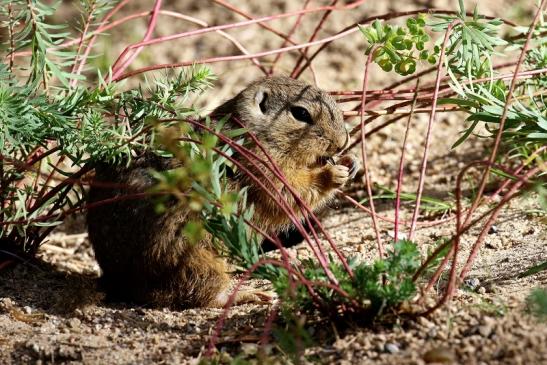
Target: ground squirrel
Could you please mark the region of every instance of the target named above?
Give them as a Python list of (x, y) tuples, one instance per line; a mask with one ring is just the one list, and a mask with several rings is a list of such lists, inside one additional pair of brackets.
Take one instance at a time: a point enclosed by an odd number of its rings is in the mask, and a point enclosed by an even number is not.
[[(95, 180), (89, 192), (88, 203), (112, 199), (114, 203), (98, 205), (87, 212), (89, 237), (103, 273), (102, 283), (108, 295), (115, 299), (175, 308), (221, 306), (226, 303), (230, 278), (224, 260), (217, 256), (208, 237), (198, 244), (189, 244), (179, 232), (189, 218), (189, 211), (177, 206), (161, 214), (155, 213), (153, 199), (113, 199), (130, 192), (144, 191), (155, 184), (149, 169), (166, 170), (173, 166), (173, 161), (149, 153), (134, 160), (128, 168), (104, 165), (97, 166)], [(349, 179), (355, 166), (352, 159), (344, 155), (337, 165), (332, 158), (340, 155), (348, 144), (349, 136), (345, 128), (342, 114), (332, 97), (323, 91), (306, 83), (285, 77), (269, 77), (255, 81), (237, 95), (217, 108), (211, 115), (218, 116), (230, 114), (253, 132), (281, 169), (291, 185), (312, 209), (317, 209), (332, 199), (335, 191)], [(276, 233), (290, 225), (287, 217), (270, 197), (243, 174), (237, 174), (230, 179), (232, 188), (248, 187), (248, 201), (254, 204), (253, 222), (269, 232)], [(292, 196), (286, 189), (281, 189), (296, 211), (300, 211)], [(247, 299), (244, 293), (236, 298), (236, 303)], [(241, 158), (241, 162), (252, 170), (256, 168)], [(123, 188), (107, 188), (113, 183)], [(260, 155), (259, 149), (254, 145), (253, 150)], [(273, 174), (265, 169), (264, 174)]]

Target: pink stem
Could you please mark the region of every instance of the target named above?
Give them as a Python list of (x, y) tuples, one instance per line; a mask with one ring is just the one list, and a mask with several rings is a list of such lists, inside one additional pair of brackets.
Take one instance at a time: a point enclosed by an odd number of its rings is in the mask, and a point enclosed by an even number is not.
[(361, 154), (363, 162), (364, 176), (371, 212), (371, 216), (376, 237), (379, 256), (380, 258), (384, 258), (384, 251), (376, 217), (375, 206), (372, 191), (366, 149), (366, 145), (364, 117), (366, 98), (366, 93), (368, 85), (368, 79), (371, 63), (377, 47), (375, 46), (370, 52), (367, 58), (365, 66), (362, 93), (362, 100), (360, 110), (361, 138), (362, 143), (361, 146)]
[[(362, 210), (368, 214), (372, 215), (372, 211), (364, 206), (360, 203), (347, 194), (340, 191), (340, 195), (358, 208)], [(452, 216), (450, 217), (436, 220), (428, 222), (418, 222), (417, 225), (423, 227), (431, 227), (439, 225), (447, 222), (455, 218)], [(386, 222), (394, 224), (396, 220), (377, 214), (378, 219)], [(400, 219), (399, 223), (404, 224), (408, 224), (411, 223)]]
[[(403, 142), (401, 153), (398, 176), (397, 182), (396, 193), (394, 225), (394, 242), (398, 242), (399, 230), (400, 199), (400, 196), (403, 183), (404, 167), (404, 160), (407, 142), (411, 122), (413, 114), (417, 99), (417, 93), (416, 91), (410, 113), (408, 119), (404, 137)], [(415, 90), (419, 89), (419, 79), (417, 79)]]
[[(128, 46), (120, 55), (116, 61), (115, 65), (119, 63), (121, 59), (124, 59), (127, 53), (133, 49), (186, 37), (194, 36), (220, 30), (232, 29), (247, 26), (253, 24), (271, 21), (288, 17), (296, 16), (301, 14), (310, 13), (332, 9), (350, 9), (354, 7), (354, 2), (341, 7), (334, 7), (326, 6), (309, 9), (305, 9), (297, 11), (291, 12), (270, 16), (224, 25), (214, 26), (202, 29), (185, 32), (157, 38), (149, 40), (147, 39), (135, 44)], [(357, 31), (357, 27), (349, 32), (337, 35), (324, 41), (331, 41)], [(289, 49), (297, 49), (322, 43), (310, 42), (296, 48), (286, 47)], [(270, 53), (275, 54), (280, 52)]]
[(540, 171), (540, 167), (535, 167), (529, 171), (516, 182), (513, 185), (498, 205), (491, 216), (485, 224), (480, 234), (472, 248), (469, 256), (460, 274), (460, 280), (464, 280), (467, 274), (470, 269), (472, 264), (478, 253), (480, 246), (482, 243), (489, 230), (496, 220), (501, 211), (501, 209), (515, 194), (522, 185), (531, 177), (539, 171)]
[[(538, 156), (539, 156), (539, 154), (547, 149), (547, 146), (542, 146), (537, 150), (528, 158), (523, 162), (520, 165), (515, 171), (514, 174), (516, 175), (520, 173), (528, 164), (530, 162)], [(494, 200), (495, 196), (496, 197), (510, 184), (511, 180), (506, 180), (506, 181), (502, 183), (498, 189), (491, 195), (490, 200)]]
[[(284, 39), (282, 44), (280, 48), (282, 48), (286, 46), (288, 42), (288, 38), (292, 37), (299, 26), (304, 15), (305, 14), (300, 14), (288, 34), (286, 39)], [(277, 54), (272, 63), (272, 65), (269, 72), (269, 75), (273, 75), (274, 69), (276, 65), (279, 61), (283, 53), (278, 53), (280, 54)], [(311, 0), (305, 0), (303, 7), (303, 10), (307, 8)]]
[[(79, 40), (78, 47), (74, 61), (71, 73), (79, 75), (80, 74), (79, 70), (82, 70), (78, 67), (78, 63), (80, 56), (81, 51), (83, 47), (85, 37), (86, 37), (90, 25), (92, 21), (93, 13), (97, 4), (93, 3), (86, 20), (85, 25)], [(74, 78), (70, 82), (70, 87), (75, 87), (78, 80)]]
[(461, 24), (461, 20), (457, 19), (448, 25), (445, 35), (438, 64), (433, 101), (431, 109), (432, 109), (428, 123), (423, 156), (421, 164), (421, 170), (419, 178), (417, 194), (416, 195), (416, 202), (408, 237), (409, 241), (413, 239), (416, 224), (418, 217), (425, 179), (429, 149), (431, 136), (432, 126), (435, 119), (441, 76), (446, 49), (450, 33), (455, 25)]
[[(145, 47), (140, 46), (131, 48), (134, 49), (133, 53), (129, 55), (121, 65), (118, 64), (124, 59), (122, 57), (118, 58), (112, 67), (112, 78), (116, 79), (115, 78), (122, 74), (125, 69), (129, 66), (142, 50)], [(144, 42), (148, 41), (151, 37), (154, 31), (156, 25), (158, 13), (160, 11), (162, 0), (156, 0), (151, 16), (148, 26), (147, 30), (143, 39), (143, 43)]]

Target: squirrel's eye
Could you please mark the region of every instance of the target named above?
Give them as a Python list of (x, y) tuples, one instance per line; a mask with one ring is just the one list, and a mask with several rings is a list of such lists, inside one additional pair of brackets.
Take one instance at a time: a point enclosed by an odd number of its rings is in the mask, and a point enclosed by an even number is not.
[(309, 124), (313, 124), (313, 120), (311, 116), (307, 110), (306, 109), (302, 107), (294, 106), (295, 107), (291, 107), (290, 111), (292, 115), (295, 119)]

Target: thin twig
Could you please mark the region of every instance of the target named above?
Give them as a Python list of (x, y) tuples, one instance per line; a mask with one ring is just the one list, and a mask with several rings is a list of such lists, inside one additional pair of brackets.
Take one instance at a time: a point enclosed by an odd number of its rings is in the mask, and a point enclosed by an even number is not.
[(432, 128), (436, 113), (439, 88), (440, 87), (441, 75), (448, 40), (454, 26), (461, 23), (461, 19), (456, 19), (448, 25), (443, 42), (439, 59), (439, 63), (437, 68), (437, 72), (435, 86), (431, 111), (426, 134), (424, 150), (421, 164), (421, 168), (416, 196), (416, 200), (414, 212), (412, 218), (412, 222), (409, 230), (408, 239), (412, 241), (414, 234), (418, 217), (425, 179), (427, 164), (430, 143)]
[(371, 216), (376, 237), (378, 253), (381, 260), (384, 256), (384, 251), (376, 217), (375, 206), (372, 191), (370, 174), (367, 157), (365, 132), (364, 117), (366, 98), (366, 93), (368, 85), (368, 77), (373, 56), (377, 47), (374, 47), (369, 54), (366, 60), (363, 81), (362, 94), (362, 98), (360, 110), (361, 138), (361, 154), (363, 162), (364, 175), (363, 176), (365, 183), (369, 200), (369, 203), (371, 211)]
[[(119, 57), (116, 61), (112, 66), (112, 77), (114, 79), (123, 73), (125, 69), (129, 66), (142, 50), (145, 46), (141, 46), (137, 47), (132, 47), (133, 52), (132, 54), (126, 53), (127, 58)], [(148, 41), (151, 37), (155, 29), (156, 24), (158, 15), (162, 4), (162, 0), (156, 0), (146, 32), (144, 36), (143, 41), (144, 42)]]
[[(401, 152), (398, 175), (396, 191), (395, 211), (395, 215), (394, 220), (395, 220), (394, 229), (394, 241), (398, 243), (399, 231), (399, 223), (400, 203), (400, 199), (401, 191), (403, 183), (404, 165), (404, 161), (407, 142), (410, 126), (414, 112), (416, 104), (417, 98), (417, 93), (416, 91), (414, 98), (412, 106), (408, 118), (402, 145)], [(415, 88), (418, 91), (420, 79), (418, 77)]]

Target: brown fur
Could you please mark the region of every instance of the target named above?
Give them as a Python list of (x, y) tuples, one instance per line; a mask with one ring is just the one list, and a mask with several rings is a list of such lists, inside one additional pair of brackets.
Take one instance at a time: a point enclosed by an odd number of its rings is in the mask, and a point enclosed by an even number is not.
[[(173, 201), (165, 214), (155, 214), (152, 200), (140, 198), (120, 200), (88, 210), (89, 236), (103, 273), (102, 280), (107, 293), (114, 298), (153, 305), (180, 308), (223, 305), (227, 298), (226, 294), (229, 278), (225, 262), (214, 253), (209, 236), (194, 246), (189, 244), (179, 232), (190, 217), (190, 210)], [(325, 164), (323, 158), (335, 156), (344, 149), (349, 139), (343, 123), (342, 114), (331, 97), (322, 91), (305, 83), (284, 77), (273, 77), (259, 80), (251, 84), (239, 94), (216, 109), (212, 115), (222, 116), (228, 114), (242, 122), (259, 140), (281, 169), (288, 181), (308, 206), (315, 210), (330, 200), (335, 189), (343, 185), (349, 177), (351, 169), (342, 165)], [(154, 185), (148, 169), (167, 170), (174, 162), (149, 154), (134, 160), (129, 168), (104, 165), (96, 167), (96, 184), (90, 189), (89, 202), (96, 202), (142, 191)], [(276, 232), (289, 226), (289, 219), (271, 198), (245, 174), (238, 172), (231, 182), (234, 189), (249, 186), (248, 200), (255, 206), (254, 222), (268, 231)], [(305, 108), (313, 118), (313, 123), (305, 123), (294, 118), (290, 110), (296, 106)], [(299, 209), (293, 197), (281, 183), (277, 182), (276, 188), (280, 189), (295, 211)], [(241, 157), (240, 161), (258, 177), (257, 167)], [(270, 171), (261, 166), (259, 168), (274, 181), (278, 181)], [(259, 155), (264, 155), (255, 145), (252, 150)], [(114, 183), (116, 187), (104, 188), (104, 183)], [(243, 293), (239, 299), (243, 300), (247, 297)]]

